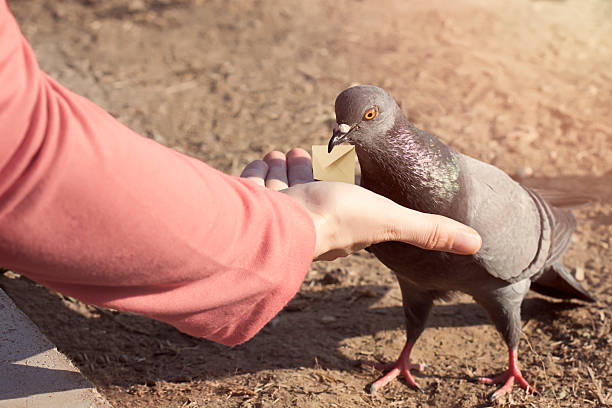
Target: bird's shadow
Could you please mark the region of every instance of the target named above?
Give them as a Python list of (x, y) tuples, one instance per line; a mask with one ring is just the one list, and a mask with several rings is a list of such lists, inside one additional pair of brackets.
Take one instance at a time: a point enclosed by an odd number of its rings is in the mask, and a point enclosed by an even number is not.
[[(300, 292), (279, 315), (250, 341), (236, 347), (226, 347), (209, 341), (188, 336), (165, 324), (142, 317), (124, 313), (104, 311), (94, 318), (85, 316), (67, 305), (66, 300), (23, 278), (15, 279), (0, 278), (0, 284), (60, 350), (69, 356), (89, 379), (98, 385), (114, 385), (126, 387), (136, 384), (152, 384), (159, 380), (174, 382), (223, 378), (241, 373), (256, 373), (264, 370), (319, 366), (331, 369), (352, 369), (355, 362), (342, 353), (342, 342), (346, 339), (375, 334), (385, 330), (403, 329), (404, 319), (400, 299), (395, 306), (375, 306), (381, 297), (391, 290), (391, 286), (345, 286), (329, 285), (318, 290)], [(475, 303), (449, 303), (435, 306), (428, 322), (428, 327), (459, 327), (490, 324), (485, 311)], [(524, 318), (551, 320), (562, 310), (577, 306), (570, 302), (552, 303), (540, 298), (529, 298), (524, 301)], [(20, 360), (28, 356), (20, 355), (13, 360)]]

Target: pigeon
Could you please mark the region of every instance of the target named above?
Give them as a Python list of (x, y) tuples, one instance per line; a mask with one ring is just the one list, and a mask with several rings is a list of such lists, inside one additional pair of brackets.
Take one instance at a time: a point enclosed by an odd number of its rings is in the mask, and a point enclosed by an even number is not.
[(361, 169), (361, 186), (402, 205), (422, 212), (439, 214), (459, 221), (475, 229), (482, 237), (482, 248), (475, 255), (461, 255), (426, 250), (400, 242), (385, 242), (372, 245), (368, 250), (395, 273), (401, 290), (406, 326), (406, 342), (397, 362), (385, 365), (368, 363), (380, 370), (389, 372), (370, 386), (371, 394), (401, 374), (409, 385), (420, 390), (409, 370), (424, 370), (424, 365), (411, 363), (410, 354), (414, 344), (423, 331), (434, 300), (446, 299), (456, 290), (470, 295), (483, 307), (508, 347), (508, 370), (493, 378), (480, 377), (478, 381), (485, 384), (503, 384), (490, 397), (496, 399), (509, 392), (515, 383), (530, 393), (536, 392), (523, 377), (518, 365), (518, 347), (521, 334), (520, 306), (529, 288), (542, 294), (563, 299), (573, 298), (591, 302), (596, 301), (561, 264), (560, 258), (567, 248), (577, 223), (567, 204), (575, 204), (577, 200), (552, 192), (532, 190), (515, 181), (499, 168), (455, 151), (434, 136), (416, 127), (409, 122), (392, 96), (383, 89), (367, 84), (344, 89), (335, 100), (336, 123), (328, 147), (329, 153), (338, 143), (354, 144)]

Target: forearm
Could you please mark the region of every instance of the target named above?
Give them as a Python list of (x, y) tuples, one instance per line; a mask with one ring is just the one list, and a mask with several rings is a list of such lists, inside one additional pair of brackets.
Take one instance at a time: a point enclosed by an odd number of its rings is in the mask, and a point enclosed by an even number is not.
[(4, 4), (0, 3), (0, 178), (0, 265), (14, 269), (43, 284), (91, 303), (143, 314), (168, 322), (189, 333), (226, 343), (245, 341), (282, 308), (297, 290), (312, 259), (314, 248), (314, 226), (305, 211), (289, 197), (225, 175), (192, 158), (182, 155), (135, 134), (92, 103), (67, 91), (40, 72), (28, 47)]

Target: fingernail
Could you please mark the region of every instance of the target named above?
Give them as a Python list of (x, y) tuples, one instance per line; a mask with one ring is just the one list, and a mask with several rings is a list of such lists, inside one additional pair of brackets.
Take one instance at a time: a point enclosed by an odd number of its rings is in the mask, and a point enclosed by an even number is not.
[(479, 235), (475, 233), (460, 229), (456, 231), (452, 247), (453, 251), (461, 253), (470, 254), (477, 252), (480, 248), (481, 244), (481, 239)]

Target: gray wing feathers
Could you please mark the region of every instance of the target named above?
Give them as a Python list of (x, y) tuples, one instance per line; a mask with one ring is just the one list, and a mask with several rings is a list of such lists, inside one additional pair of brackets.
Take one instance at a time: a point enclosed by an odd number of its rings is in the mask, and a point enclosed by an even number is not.
[(576, 228), (577, 223), (575, 218), (571, 211), (553, 207), (551, 208), (553, 215), (553, 239), (551, 251), (547, 262), (547, 266), (552, 264), (558, 261), (566, 250), (570, 243), (572, 234)]
[(463, 182), (462, 187), (465, 199), (460, 212), (456, 218), (476, 229), (483, 238), (483, 247), (474, 257), (475, 261), (481, 265), (493, 276), (512, 283), (528, 278), (540, 272), (546, 262), (551, 244), (550, 208), (543, 202), (534, 198), (534, 194), (510, 178), (506, 173), (495, 167), (464, 155), (457, 153)]

